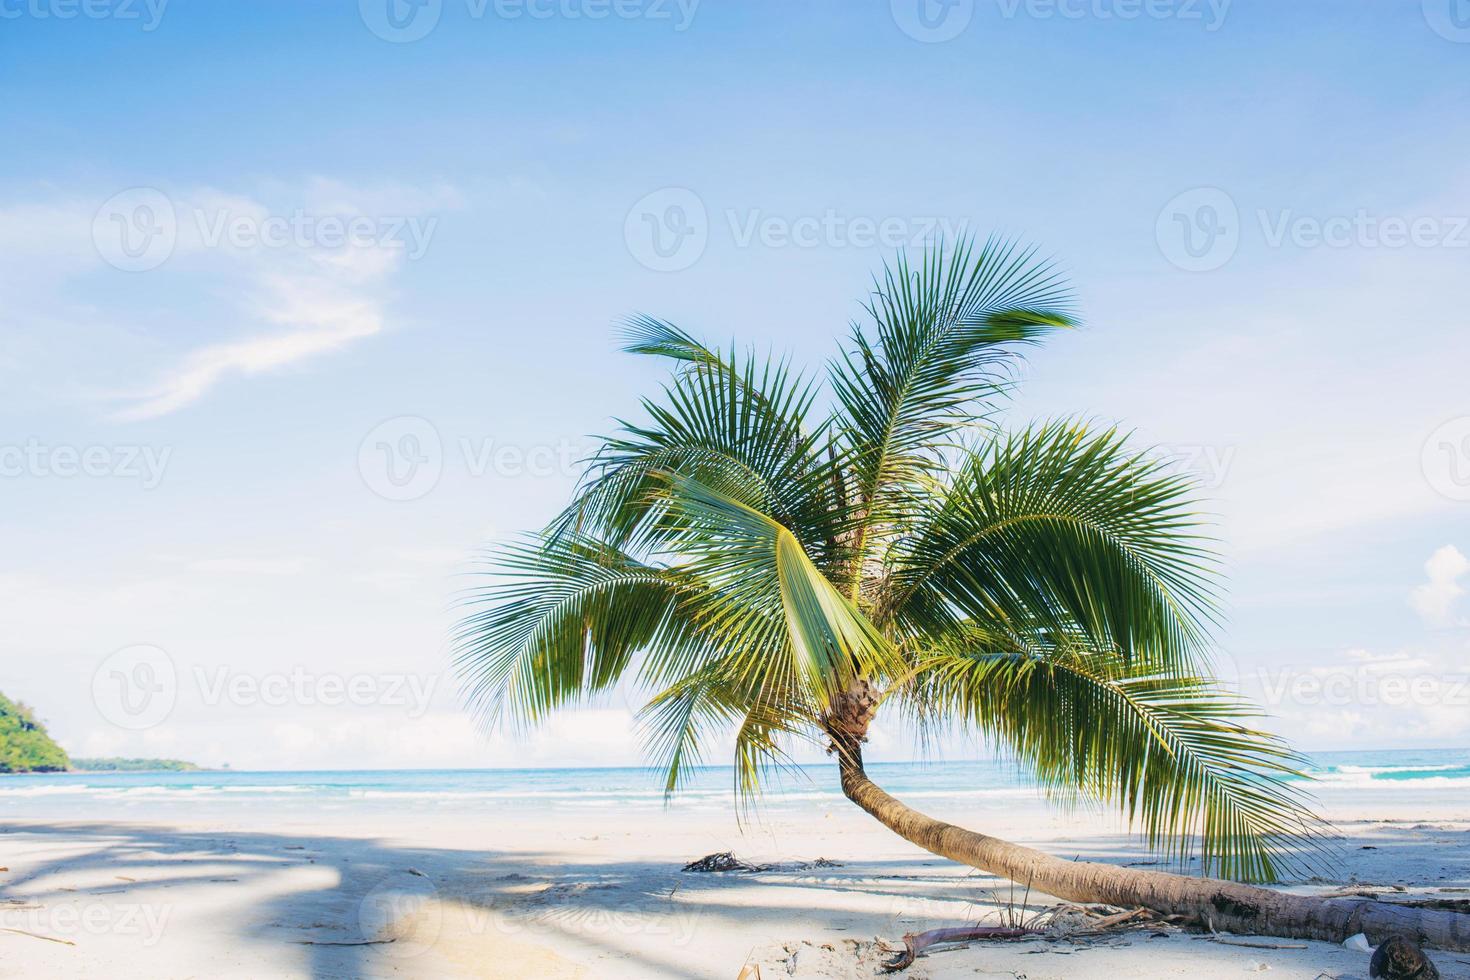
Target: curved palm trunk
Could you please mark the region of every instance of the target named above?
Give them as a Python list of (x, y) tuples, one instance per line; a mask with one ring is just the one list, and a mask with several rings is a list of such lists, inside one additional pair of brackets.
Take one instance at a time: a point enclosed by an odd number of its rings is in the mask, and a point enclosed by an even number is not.
[(1147, 908), (1166, 915), (1182, 915), (1192, 921), (1221, 931), (1340, 942), (1361, 931), (1375, 944), (1392, 935), (1401, 935), (1423, 944), (1458, 951), (1470, 951), (1470, 916), (1360, 899), (1328, 899), (1292, 894), (1215, 879), (1139, 870), (1092, 862), (1065, 861), (1028, 848), (936, 820), (905, 805), (874, 784), (864, 772), (859, 741), (846, 732), (834, 731), (843, 791), (848, 798), (901, 837), (933, 853), (1067, 901)]

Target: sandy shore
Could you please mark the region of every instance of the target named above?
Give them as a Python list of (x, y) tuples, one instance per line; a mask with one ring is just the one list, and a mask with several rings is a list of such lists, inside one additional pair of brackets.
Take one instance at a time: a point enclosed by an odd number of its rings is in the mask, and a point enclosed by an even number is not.
[[(522, 816), (409, 813), (365, 819), (284, 810), (265, 819), (149, 822), (8, 821), (0, 825), (0, 977), (360, 977), (737, 978), (745, 964), (758, 964), (761, 977), (870, 977), (883, 951), (874, 942), (992, 915), (1010, 887), (913, 849), (851, 807), (818, 807), (809, 812), (785, 810), (742, 832), (730, 814), (559, 812), (529, 822)], [(1185, 935), (1152, 938), (1145, 930), (1100, 943), (1021, 942), (936, 952), (912, 967), (908, 977), (1232, 977), (1254, 972), (1303, 979), (1368, 977), (1367, 956), (1325, 943), (1283, 950), (1229, 946)], [(1377, 805), (1334, 808), (1344, 841), (1342, 868), (1333, 877), (1292, 887), (1325, 892), (1355, 882), (1439, 898), (1470, 898), (1470, 826), (1466, 813)], [(1036, 804), (986, 819), (988, 829), (1063, 855), (1132, 863), (1148, 856), (1109, 821), (1063, 816)], [(727, 849), (748, 860), (784, 866), (755, 874), (692, 874), (679, 870), (691, 858)], [(1438, 954), (1445, 977), (1470, 977), (1469, 955)], [(838, 866), (802, 866), (822, 857)]]

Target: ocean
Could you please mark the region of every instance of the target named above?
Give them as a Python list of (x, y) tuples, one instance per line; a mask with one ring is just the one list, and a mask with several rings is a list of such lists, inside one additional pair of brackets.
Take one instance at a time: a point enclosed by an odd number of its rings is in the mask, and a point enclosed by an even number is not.
[[(734, 808), (733, 771), (728, 767), (700, 767), (673, 800), (666, 800), (658, 772), (645, 768), (292, 771), (267, 772), (233, 771), (31, 774), (0, 777), (0, 818), (52, 820), (206, 818), (213, 812), (259, 809), (274, 816), (293, 813), (437, 813), (467, 815), (488, 811), (575, 812), (615, 807), (621, 812), (671, 809), (718, 810)], [(1309, 791), (1325, 804), (1348, 797), (1365, 804), (1381, 792), (1400, 805), (1411, 794), (1441, 799), (1453, 793), (1470, 804), (1470, 749), (1322, 753), (1313, 755)], [(871, 763), (870, 775), (894, 795), (921, 809), (934, 806), (951, 812), (1003, 808), (1038, 799), (1038, 792), (1013, 765), (1002, 761)], [(776, 812), (811, 811), (844, 804), (831, 763), (807, 766), (803, 775), (784, 773), (773, 778), (761, 803), (762, 810)]]

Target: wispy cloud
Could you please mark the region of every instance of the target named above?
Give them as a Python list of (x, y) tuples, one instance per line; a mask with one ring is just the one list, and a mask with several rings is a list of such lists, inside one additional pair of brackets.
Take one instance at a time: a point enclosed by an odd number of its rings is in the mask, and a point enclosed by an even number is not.
[[(46, 373), (42, 362), (64, 344), (91, 343), (81, 352), (96, 374), (119, 373), (117, 365), (144, 382), (105, 386), (106, 415), (118, 422), (151, 419), (184, 409), (233, 379), (246, 379), (326, 357), (383, 332), (391, 324), (387, 311), (394, 282), (408, 263), (424, 255), (438, 226), (438, 212), (461, 206), (459, 192), (445, 186), (353, 185), (315, 177), (292, 185), (271, 183), (247, 192), (209, 188), (133, 188), (0, 208), (0, 284), (8, 299), (2, 321), (16, 338), (14, 371), (31, 378)], [(107, 276), (109, 285), (127, 287), (129, 275), (149, 286), (146, 319), (129, 302), (86, 303), (88, 279)], [(180, 349), (176, 339), (197, 313), (200, 294), (208, 296), (211, 338)], [(84, 357), (67, 357), (73, 389), (89, 385), (75, 370)]]
[(245, 377), (273, 370), (340, 349), (383, 331), (384, 318), (379, 302), (331, 282), (278, 277), (267, 287), (275, 293), (275, 301), (262, 312), (263, 321), (290, 326), (286, 329), (231, 342), (205, 346), (189, 353), (155, 385), (128, 397), (132, 403), (112, 413), (115, 420), (128, 421), (155, 418), (183, 408), (204, 396), (208, 391), (233, 374)]
[[(232, 377), (252, 377), (338, 351), (384, 331), (386, 287), (407, 259), (423, 256), (438, 220), (423, 217), (422, 210), (456, 203), (452, 192), (384, 189), (355, 190), (340, 183), (317, 179), (298, 194), (276, 194), (297, 204), (281, 209), (247, 197), (208, 190), (176, 203), (178, 251), (215, 260), (198, 268), (201, 275), (244, 270), (256, 300), (246, 312), (250, 321), (270, 328), (240, 339), (210, 344), (187, 352), (151, 386), (125, 395), (113, 418), (124, 421), (154, 418), (183, 409)], [(237, 269), (218, 269), (221, 262)]]

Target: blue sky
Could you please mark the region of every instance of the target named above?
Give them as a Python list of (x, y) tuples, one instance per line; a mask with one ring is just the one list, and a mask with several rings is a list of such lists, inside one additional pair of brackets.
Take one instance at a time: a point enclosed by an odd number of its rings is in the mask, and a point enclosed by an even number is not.
[[(187, 0), (0, 0), (0, 132), (0, 378), (1, 690), (33, 703), (73, 754), (168, 754), (251, 767), (621, 763), (637, 759), (625, 695), (558, 719), (539, 736), (480, 738), (456, 706), (445, 638), (465, 557), (488, 542), (545, 521), (568, 496), (580, 451), (658, 382), (658, 368), (615, 353), (614, 320), (642, 309), (717, 341), (735, 337), (817, 367), (831, 353), (884, 257), (948, 228), (1023, 236), (1059, 259), (1077, 284), (1086, 326), (1031, 355), (1010, 422), (1072, 414), (1126, 425), (1205, 482), (1231, 577), (1221, 664), (1306, 749), (1470, 743), (1470, 521), (1466, 276), (1470, 263), (1470, 14), (1444, 0), (1356, 3), (1176, 0), (923, 0), (852, 2), (373, 0), (313, 4)], [(883, 731), (874, 750), (898, 759), (913, 750), (903, 732)]]

